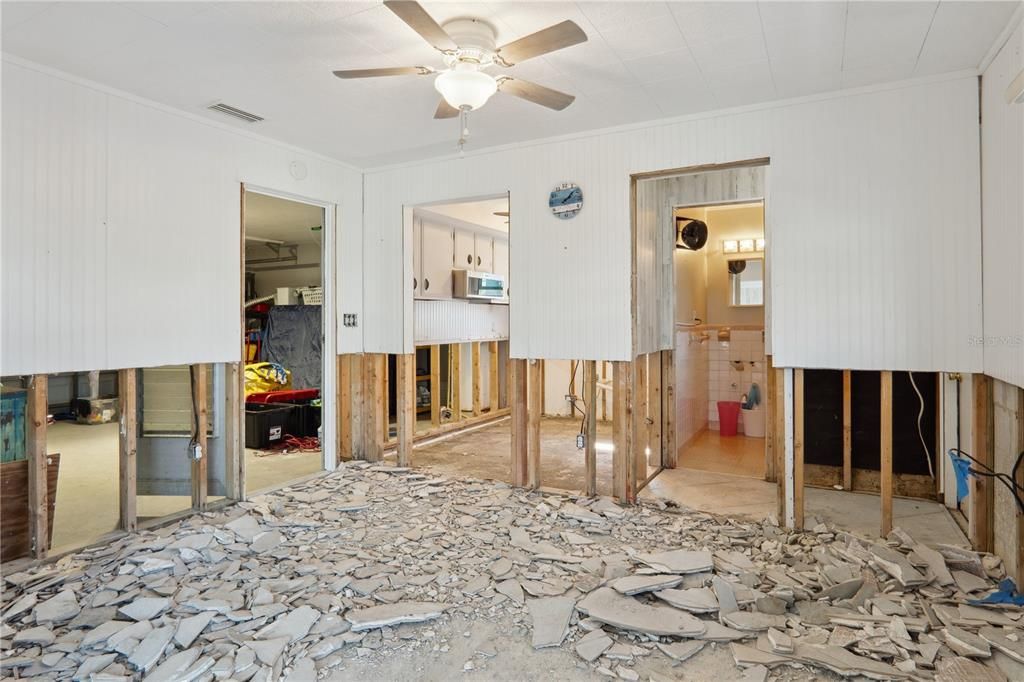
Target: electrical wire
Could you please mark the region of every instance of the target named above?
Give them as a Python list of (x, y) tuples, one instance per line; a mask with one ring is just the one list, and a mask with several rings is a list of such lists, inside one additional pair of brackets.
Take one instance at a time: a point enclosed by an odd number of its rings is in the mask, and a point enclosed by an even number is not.
[(199, 434), (198, 407), (196, 401), (196, 379), (195, 372), (196, 368), (193, 364), (189, 366), (190, 384), (190, 395), (192, 410), (192, 429), (189, 443), (188, 454), (191, 459), (195, 454), (195, 449), (199, 441)]
[(908, 372), (909, 379), (914, 391), (919, 399), (920, 407), (917, 419), (917, 428), (920, 440), (924, 450), (928, 467), (929, 474), (934, 481), (935, 475), (931, 455), (922, 431), (921, 422), (925, 409), (925, 405), (923, 397), (917, 386), (913, 376), (913, 372)]
[[(573, 409), (580, 412), (582, 416), (581, 422), (580, 433), (581, 435), (585, 433), (586, 421), (587, 414), (586, 409), (586, 402), (581, 398), (575, 398), (575, 396), (570, 389), (570, 394), (574, 399), (570, 401)], [(570, 387), (575, 384), (576, 373), (580, 365), (584, 363), (580, 361), (572, 361), (572, 372), (570, 380)], [(583, 409), (581, 410), (576, 404), (577, 401), (583, 403)], [(584, 368), (584, 383), (586, 380), (586, 371)]]

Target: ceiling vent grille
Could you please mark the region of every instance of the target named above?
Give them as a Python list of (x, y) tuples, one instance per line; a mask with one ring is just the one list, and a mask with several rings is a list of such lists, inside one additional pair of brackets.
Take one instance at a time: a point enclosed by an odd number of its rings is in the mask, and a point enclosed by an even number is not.
[(208, 109), (222, 113), (245, 121), (249, 123), (263, 122), (264, 118), (257, 115), (237, 108), (221, 102), (208, 106)]

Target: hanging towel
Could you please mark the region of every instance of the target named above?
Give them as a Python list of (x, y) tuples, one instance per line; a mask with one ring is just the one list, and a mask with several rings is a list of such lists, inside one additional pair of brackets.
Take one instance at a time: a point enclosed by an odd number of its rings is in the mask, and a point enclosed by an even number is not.
[(754, 383), (753, 382), (742, 407), (745, 409), (750, 410), (760, 404), (760, 390), (758, 384)]

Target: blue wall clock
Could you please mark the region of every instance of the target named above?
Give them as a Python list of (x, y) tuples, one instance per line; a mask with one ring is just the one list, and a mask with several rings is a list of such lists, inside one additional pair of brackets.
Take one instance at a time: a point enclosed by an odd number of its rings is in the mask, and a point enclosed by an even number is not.
[(565, 220), (573, 218), (579, 213), (583, 206), (583, 196), (581, 188), (577, 185), (572, 183), (562, 183), (552, 190), (549, 197), (549, 207), (554, 215), (559, 218)]

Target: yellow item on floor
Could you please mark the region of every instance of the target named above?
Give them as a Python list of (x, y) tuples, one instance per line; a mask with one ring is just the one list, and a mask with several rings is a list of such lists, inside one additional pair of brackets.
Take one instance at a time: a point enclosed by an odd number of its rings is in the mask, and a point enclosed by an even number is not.
[(245, 395), (247, 396), (251, 394), (290, 389), (292, 385), (291, 372), (276, 363), (261, 362), (263, 363), (246, 364), (245, 369)]

